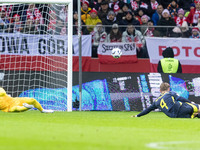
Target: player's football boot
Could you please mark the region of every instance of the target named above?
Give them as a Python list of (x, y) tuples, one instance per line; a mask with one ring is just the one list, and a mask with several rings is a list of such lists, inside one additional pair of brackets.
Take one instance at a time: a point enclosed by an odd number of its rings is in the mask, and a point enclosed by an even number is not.
[(54, 111), (55, 110), (50, 110), (44, 109), (40, 112), (45, 113), (53, 113)]

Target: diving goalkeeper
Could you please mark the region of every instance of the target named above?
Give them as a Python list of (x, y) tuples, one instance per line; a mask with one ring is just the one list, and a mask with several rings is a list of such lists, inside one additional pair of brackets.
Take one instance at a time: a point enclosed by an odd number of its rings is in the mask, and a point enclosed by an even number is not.
[(33, 108), (37, 108), (40, 112), (45, 113), (53, 113), (53, 110), (49, 110), (43, 109), (39, 102), (35, 99), (34, 98), (22, 97), (14, 97), (14, 98), (9, 96), (3, 88), (0, 88), (0, 110), (2, 110), (4, 112), (23, 112)]
[(178, 96), (175, 92), (171, 91), (170, 90), (170, 86), (168, 83), (164, 82), (165, 83), (161, 83), (160, 87), (160, 91), (161, 93), (160, 97), (151, 104), (151, 106), (150, 106), (137, 115), (131, 117), (140, 117), (147, 114), (153, 110), (157, 109), (158, 108), (169, 117), (174, 118), (193, 118), (197, 117), (200, 118), (200, 106), (189, 100), (184, 98), (185, 97)]

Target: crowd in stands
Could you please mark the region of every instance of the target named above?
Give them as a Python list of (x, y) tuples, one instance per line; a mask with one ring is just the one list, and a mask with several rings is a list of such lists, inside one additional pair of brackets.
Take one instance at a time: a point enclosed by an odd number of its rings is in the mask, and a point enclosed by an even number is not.
[[(136, 42), (142, 44), (137, 49), (138, 57), (143, 58), (148, 58), (147, 50), (146, 49), (144, 36), (153, 37), (172, 37), (195, 38), (199, 38), (200, 20), (200, 0), (81, 0), (81, 20), (82, 28), (81, 34), (85, 35), (92, 34), (93, 50), (92, 57), (97, 57), (97, 48), (100, 42)], [(66, 35), (67, 31), (67, 5), (37, 4), (17, 4), (15, 5), (4, 5), (0, 6), (0, 32), (4, 32), (11, 33), (18, 32), (32, 34), (48, 34)], [(78, 34), (78, 23), (77, 0), (74, 0), (73, 13), (73, 34)]]

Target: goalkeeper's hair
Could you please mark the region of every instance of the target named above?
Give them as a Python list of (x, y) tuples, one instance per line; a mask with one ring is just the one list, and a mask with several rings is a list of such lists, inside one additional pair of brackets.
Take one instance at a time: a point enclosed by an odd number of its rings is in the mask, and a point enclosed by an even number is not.
[(161, 83), (160, 87), (160, 91), (167, 91), (170, 87), (170, 85), (166, 82), (162, 82), (164, 83)]

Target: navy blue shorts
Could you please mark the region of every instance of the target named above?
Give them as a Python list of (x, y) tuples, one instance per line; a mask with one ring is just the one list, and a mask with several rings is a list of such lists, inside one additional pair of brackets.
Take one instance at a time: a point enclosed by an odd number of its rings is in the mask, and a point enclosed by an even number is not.
[(199, 107), (199, 105), (197, 104), (186, 103), (182, 103), (181, 107), (180, 108), (178, 113), (177, 118), (194, 118), (193, 113), (196, 113), (198, 111)]

